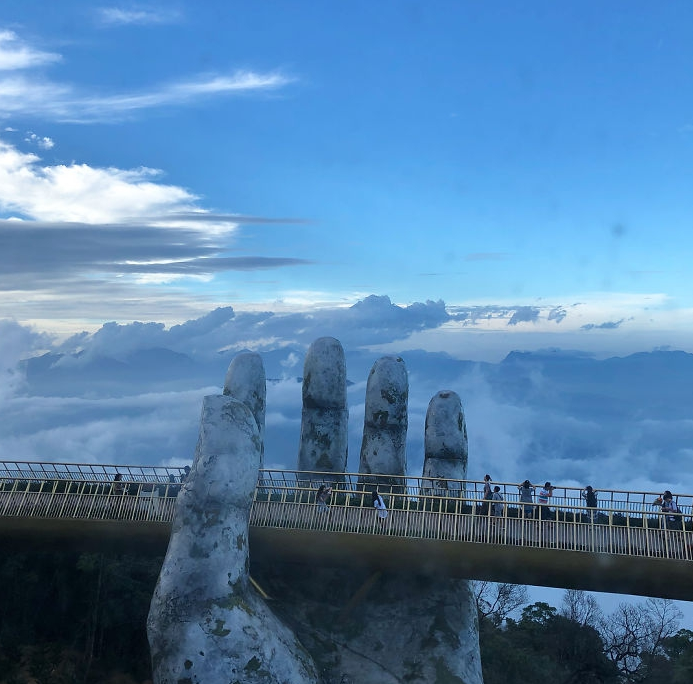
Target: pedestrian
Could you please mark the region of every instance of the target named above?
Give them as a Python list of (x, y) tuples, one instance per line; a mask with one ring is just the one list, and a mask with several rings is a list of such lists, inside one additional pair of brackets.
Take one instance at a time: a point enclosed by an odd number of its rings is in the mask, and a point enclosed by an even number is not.
[(482, 515), (488, 515), (491, 510), (491, 506), (490, 502), (493, 498), (492, 483), (491, 475), (487, 474), (484, 477), (483, 494), (483, 498), (484, 502), (481, 510)]
[(682, 520), (680, 512), (671, 492), (667, 489), (662, 495), (662, 511), (665, 515), (664, 516), (665, 527), (668, 529), (682, 529)]
[(492, 508), (492, 512), (493, 516), (501, 517), (503, 514), (504, 507), (503, 503), (504, 499), (500, 492), (501, 492), (500, 486), (495, 486), (493, 490), (492, 501), (493, 501)]
[(123, 475), (119, 472), (117, 472), (114, 477), (112, 488), (112, 493), (116, 495), (120, 495), (124, 494), (125, 490), (125, 485), (122, 480)]
[(318, 507), (321, 512), (328, 512), (330, 507), (326, 504), (331, 494), (332, 489), (329, 485), (321, 484), (316, 495), (316, 499)]
[(373, 505), (376, 509), (378, 513), (379, 521), (381, 525), (383, 524), (388, 515), (386, 505), (382, 497), (376, 489), (372, 493), (372, 499)]
[(548, 505), (549, 503), (549, 499), (552, 495), (555, 488), (551, 484), (551, 482), (547, 481), (538, 494), (538, 500), (540, 515), (539, 514), (540, 519), (550, 519), (552, 513)]
[(518, 488), (520, 501), (525, 504), (522, 508), (524, 519), (532, 519), (534, 516), (534, 509), (533, 496), (535, 493), (535, 489), (527, 478)]
[(594, 509), (598, 508), (597, 507), (597, 493), (591, 485), (587, 485), (583, 491), (582, 491), (581, 495), (585, 502), (586, 507), (590, 509), (588, 517), (590, 522), (594, 522), (595, 513)]

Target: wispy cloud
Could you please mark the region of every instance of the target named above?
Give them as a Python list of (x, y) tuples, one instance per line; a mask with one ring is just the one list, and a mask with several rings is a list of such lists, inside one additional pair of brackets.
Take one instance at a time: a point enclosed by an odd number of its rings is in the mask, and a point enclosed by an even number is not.
[[(238, 70), (227, 74), (211, 73), (201, 74), (181, 81), (156, 85), (144, 91), (105, 94), (89, 92), (74, 84), (56, 82), (25, 70), (60, 60), (60, 55), (35, 49), (21, 42), (13, 32), (0, 32), (0, 71), (14, 72), (0, 78), (0, 117), (24, 115), (34, 118), (40, 117), (66, 122), (90, 123), (121, 120), (134, 115), (139, 111), (166, 106), (194, 104), (203, 98), (272, 91), (283, 87), (296, 80), (279, 72), (257, 72), (250, 70)], [(15, 73), (20, 69), (24, 69), (23, 73)]]
[(120, 93), (113, 95), (96, 96), (81, 92), (72, 86), (18, 77), (0, 79), (0, 116), (24, 114), (34, 117), (39, 116), (65, 122), (93, 123), (121, 119), (142, 110), (172, 105), (189, 104), (212, 96), (276, 90), (290, 83), (294, 80), (279, 73), (258, 73), (250, 71), (238, 71), (229, 75), (200, 75), (196, 79), (154, 88), (147, 92)]
[(59, 54), (37, 50), (23, 42), (19, 38), (13, 31), (5, 30), (0, 30), (0, 71), (10, 71), (30, 68), (60, 61), (62, 59)]
[(182, 20), (182, 14), (179, 10), (166, 7), (152, 7), (134, 6), (129, 8), (117, 7), (103, 7), (96, 10), (98, 20), (102, 25), (111, 26), (134, 25), (151, 25), (176, 23)]
[(619, 328), (625, 319), (621, 319), (617, 321), (612, 321), (604, 322), (600, 324), (596, 324), (592, 323), (581, 326), (581, 329), (586, 331), (593, 330), (611, 330)]

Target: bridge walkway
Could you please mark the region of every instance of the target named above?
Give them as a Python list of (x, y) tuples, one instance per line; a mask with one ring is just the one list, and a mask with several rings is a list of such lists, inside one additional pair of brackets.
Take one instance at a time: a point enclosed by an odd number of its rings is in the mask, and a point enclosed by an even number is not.
[[(690, 519), (692, 496), (677, 494), (682, 517), (668, 526), (652, 492), (601, 491), (599, 509), (586, 509), (578, 489), (560, 488), (548, 508), (535, 505), (527, 508), (517, 500), (517, 485), (503, 483), (505, 498), (502, 514), (495, 517), (481, 496), (481, 482), (385, 476), (262, 470), (250, 512), (250, 546), (252, 563), (283, 561), (347, 567), (360, 565), (394, 571), (409, 571), (477, 579), (693, 600), (693, 524)], [(46, 548), (72, 545), (117, 548), (150, 553), (164, 553), (183, 474), (182, 470), (117, 466), (124, 474), (122, 487), (113, 483), (116, 466), (92, 466), (85, 473), (79, 464), (0, 464), (0, 538)], [(388, 505), (388, 517), (381, 522), (371, 504), (371, 492), (376, 486)], [(316, 505), (316, 490), (323, 481), (334, 487), (327, 512)]]

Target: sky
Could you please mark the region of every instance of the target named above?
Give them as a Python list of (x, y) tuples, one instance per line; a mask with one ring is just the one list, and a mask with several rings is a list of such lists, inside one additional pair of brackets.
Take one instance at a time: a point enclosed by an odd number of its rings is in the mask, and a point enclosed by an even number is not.
[[(304, 351), (317, 336), (335, 335), (346, 348), (350, 381), (350, 458), (357, 458), (367, 371), (379, 354), (402, 354), (410, 369), (410, 465), (419, 468), (425, 412), (429, 398), (443, 387), (458, 391), (464, 403), (470, 438), (470, 478), (491, 470), (498, 481), (557, 479), (568, 484), (693, 492), (691, 395), (667, 392), (674, 377), (688, 377), (688, 357), (669, 356), (663, 366), (658, 352), (693, 351), (693, 292), (689, 277), (693, 235), (693, 5), (687, 1), (517, 2), (355, 0), (347, 4), (300, 1), (113, 3), (75, 1), (3, 0), (0, 6), (0, 372), (0, 450), (16, 459), (183, 464), (194, 451), (201, 396), (218, 391), (230, 358), (244, 348), (262, 352), (269, 376), (267, 440), (293, 454), (300, 425), (300, 377)], [(550, 358), (531, 359), (521, 368), (502, 361), (515, 349), (601, 362), (646, 352), (627, 368), (633, 378), (651, 377), (657, 391), (621, 380), (618, 391), (598, 378), (611, 366), (580, 367), (563, 378)]]
[[(320, 306), (348, 306), (374, 293), (400, 304), (440, 300), (466, 310), (499, 307), (509, 315), (475, 322), (474, 328), (518, 334), (576, 332), (587, 338), (636, 338), (639, 345), (687, 347), (693, 312), (687, 264), (693, 238), (693, 87), (693, 7), (687, 2), (555, 2), (481, 4), (469, 1), (349, 3), (277, 2), (55, 3), (4, 0), (0, 18), (0, 315), (59, 335), (97, 329), (105, 320), (180, 323), (220, 306), (307, 311)], [(619, 346), (599, 341), (593, 346), (612, 354)]]

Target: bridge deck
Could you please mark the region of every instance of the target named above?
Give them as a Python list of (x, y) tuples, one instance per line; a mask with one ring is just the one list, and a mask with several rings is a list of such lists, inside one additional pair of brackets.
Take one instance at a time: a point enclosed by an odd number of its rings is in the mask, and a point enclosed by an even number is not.
[[(550, 509), (533, 506), (532, 511), (548, 513), (546, 519), (525, 518), (526, 507), (513, 500), (506, 501), (501, 516), (492, 516), (479, 495), (478, 482), (434, 482), (413, 478), (261, 471), (250, 514), (250, 546), (252, 563), (284, 561), (346, 567), (357, 565), (393, 571), (409, 571), (488, 580), (693, 600), (693, 528), (683, 516), (676, 529), (667, 528), (659, 511), (650, 504), (637, 505), (637, 499), (652, 502), (654, 493), (610, 492), (609, 505), (594, 511), (579, 505), (580, 500), (566, 489), (564, 497), (555, 497)], [(166, 473), (126, 481), (126, 489), (116, 489), (103, 476), (55, 477), (0, 477), (0, 538), (38, 548), (63, 548), (76, 545), (82, 548), (108, 548), (158, 554), (165, 552), (179, 487)], [(315, 504), (316, 487), (326, 477), (335, 487), (328, 512)], [(370, 493), (376, 484), (388, 503), (389, 516), (382, 522), (370, 504)]]

